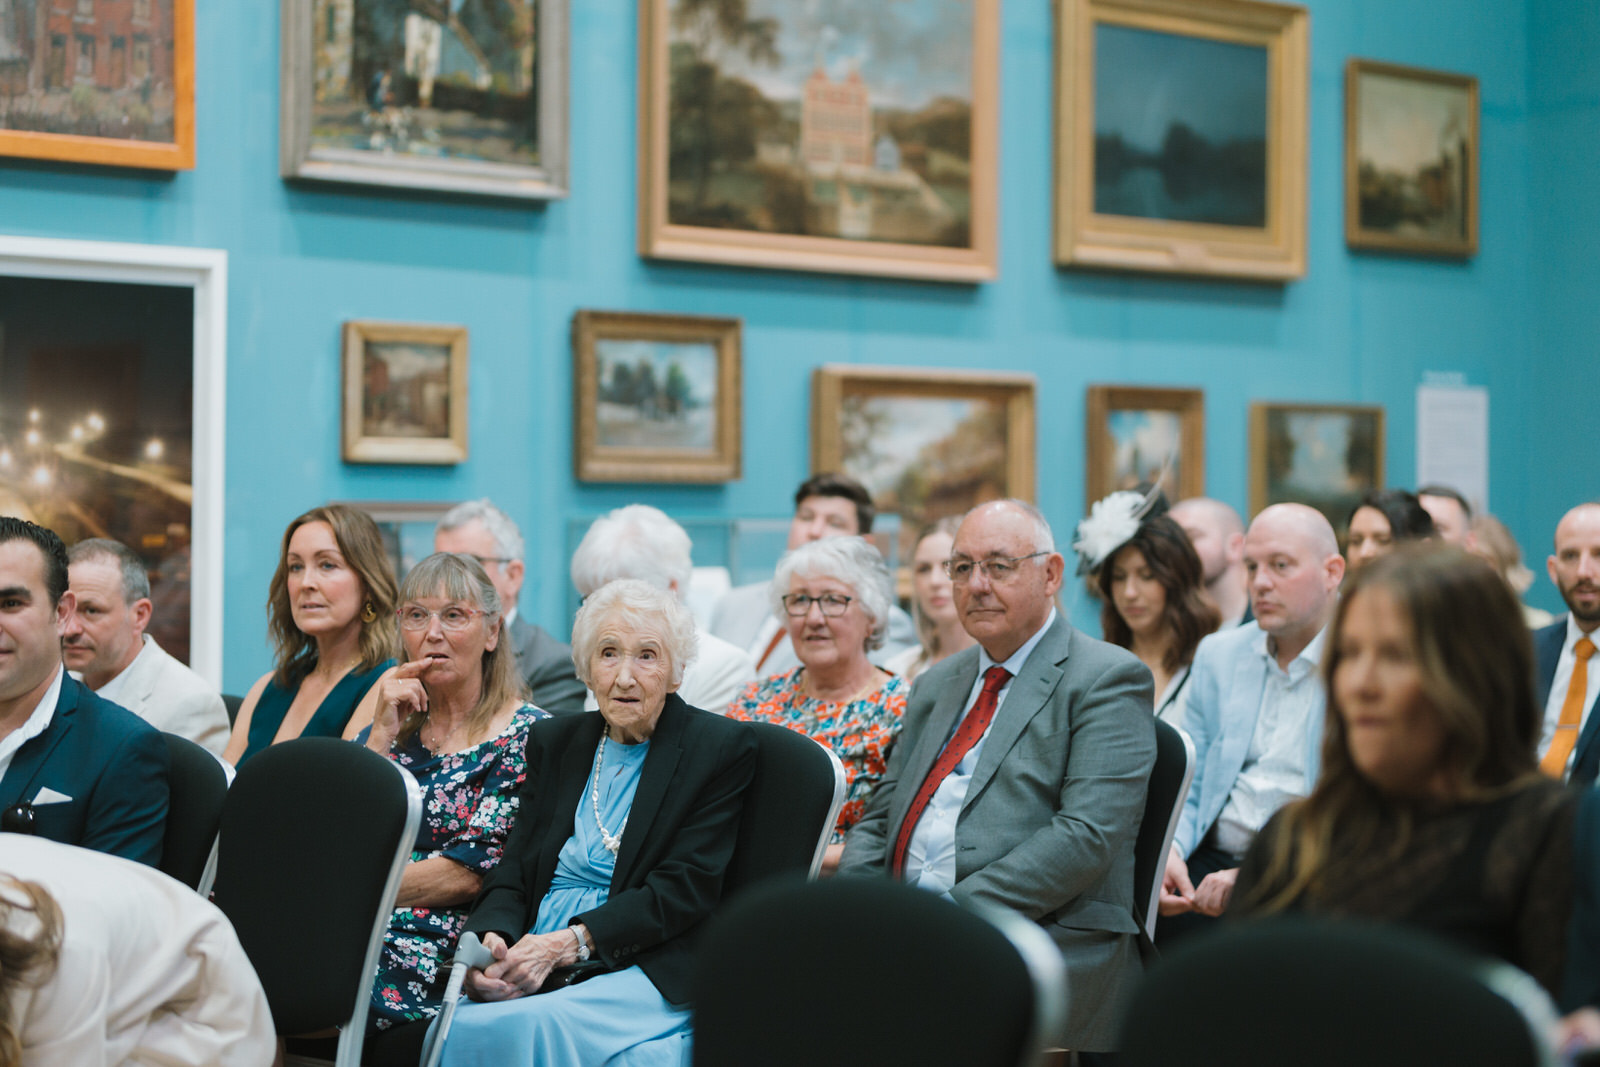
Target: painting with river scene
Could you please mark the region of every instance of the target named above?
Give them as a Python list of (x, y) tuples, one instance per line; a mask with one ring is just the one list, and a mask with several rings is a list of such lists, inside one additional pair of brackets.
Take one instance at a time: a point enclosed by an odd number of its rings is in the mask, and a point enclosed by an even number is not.
[(1267, 222), (1268, 58), (1267, 47), (1104, 23), (1095, 27), (1094, 78), (1094, 209), (1095, 213), (1182, 222), (1259, 227)]

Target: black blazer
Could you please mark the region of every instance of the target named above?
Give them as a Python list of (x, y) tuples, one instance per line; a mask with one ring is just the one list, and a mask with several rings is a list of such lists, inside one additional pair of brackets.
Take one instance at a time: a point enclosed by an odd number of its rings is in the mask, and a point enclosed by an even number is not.
[[(1536, 663), (1536, 696), (1538, 712), (1543, 716), (1567, 633), (1567, 618), (1562, 614), (1553, 624), (1534, 631), (1532, 637)], [(1587, 710), (1575, 749), (1569, 780), (1570, 784), (1587, 787), (1594, 784), (1600, 773), (1600, 712), (1600, 708), (1592, 706)], [(1590, 660), (1590, 670), (1600, 667), (1596, 660)]]
[[(668, 1002), (680, 1006), (688, 1002), (693, 940), (720, 900), (725, 872), (733, 853), (745, 795), (754, 773), (758, 745), (747, 725), (692, 708), (674, 694), (669, 695), (652, 737), (623, 837), (607, 902), (569, 919), (587, 925), (600, 958), (614, 970), (637, 963)], [(480, 934), (493, 930), (512, 944), (533, 927), (540, 903), (552, 882), (561, 849), (570, 838), (605, 721), (597, 712), (543, 720), (529, 730), (526, 780), (521, 790), (519, 810), (500, 864), (486, 879), (465, 928)]]

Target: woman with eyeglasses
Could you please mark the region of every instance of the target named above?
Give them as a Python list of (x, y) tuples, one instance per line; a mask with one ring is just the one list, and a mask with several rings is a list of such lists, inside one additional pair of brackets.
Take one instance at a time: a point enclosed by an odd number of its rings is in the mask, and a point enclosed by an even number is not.
[(772, 585), (775, 611), (784, 619), (801, 667), (752, 684), (728, 709), (729, 718), (775, 723), (804, 734), (831, 748), (844, 765), (848, 792), (823, 860), (823, 872), (832, 873), (842, 855), (845, 832), (862, 817), (867, 795), (884, 773), (890, 748), (901, 727), (910, 683), (870, 662), (868, 653), (882, 646), (892, 600), (890, 573), (876, 548), (860, 537), (835, 537), (807, 543), (787, 553), (778, 564)]
[(376, 1060), (385, 1063), (389, 1045), (420, 1051), (420, 1025), (385, 1037), (378, 1033), (408, 1022), (430, 1019), (438, 1010), (448, 975), (447, 965), (485, 875), (497, 865), (518, 806), (518, 790), (524, 779), (529, 726), (549, 715), (526, 701), (512, 646), (507, 639), (499, 595), (481, 565), (469, 555), (438, 553), (421, 560), (407, 575), (400, 593), (399, 624), (403, 663), (378, 681), (374, 722), (355, 739), (410, 771), (424, 792), (423, 818), (385, 938), (368, 1021)]

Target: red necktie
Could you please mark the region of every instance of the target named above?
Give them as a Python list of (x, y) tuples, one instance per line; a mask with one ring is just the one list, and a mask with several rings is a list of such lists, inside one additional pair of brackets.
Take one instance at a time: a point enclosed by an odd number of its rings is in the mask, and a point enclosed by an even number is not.
[(896, 878), (903, 875), (906, 852), (916, 826), (931, 799), (943, 781), (970, 751), (987, 730), (994, 716), (999, 692), (1011, 675), (1005, 668), (995, 665), (985, 672), (983, 686), (976, 700), (917, 792), (903, 822), (892, 853), (890, 871)]

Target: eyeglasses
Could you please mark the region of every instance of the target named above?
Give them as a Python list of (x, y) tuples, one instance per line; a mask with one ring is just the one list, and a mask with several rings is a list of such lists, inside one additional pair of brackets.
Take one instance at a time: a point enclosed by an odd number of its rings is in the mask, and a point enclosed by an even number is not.
[(397, 613), (401, 628), (407, 631), (415, 632), (427, 629), (431, 618), (437, 618), (442, 629), (447, 632), (460, 632), (469, 627), (475, 617), (489, 615), (487, 611), (454, 605), (448, 606), (436, 612), (413, 605), (399, 609)]
[(991, 584), (1003, 584), (1015, 576), (1020, 563), (1027, 560), (1052, 554), (1045, 550), (1018, 557), (992, 557), (979, 561), (964, 558), (950, 559), (943, 562), (944, 571), (954, 584), (965, 584), (970, 582), (976, 570), (981, 570)]
[(472, 558), (478, 562), (485, 570), (489, 569), (492, 565), (510, 563), (513, 559), (506, 557), (494, 557), (472, 554), (468, 554)]
[(807, 616), (812, 604), (816, 604), (825, 617), (839, 617), (844, 614), (853, 598), (834, 594), (825, 594), (819, 597), (814, 597), (804, 594), (791, 594), (783, 597), (782, 602), (788, 615), (797, 618)]

